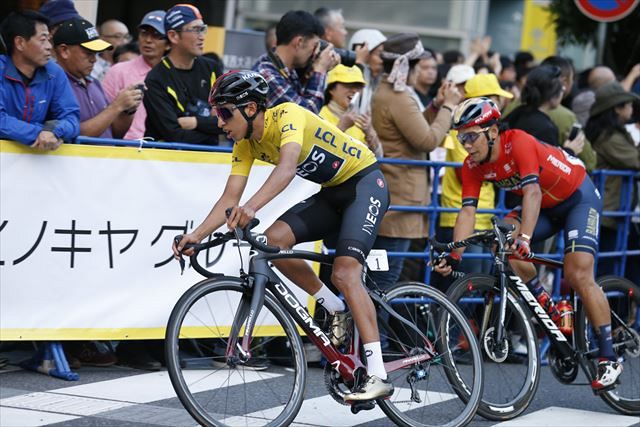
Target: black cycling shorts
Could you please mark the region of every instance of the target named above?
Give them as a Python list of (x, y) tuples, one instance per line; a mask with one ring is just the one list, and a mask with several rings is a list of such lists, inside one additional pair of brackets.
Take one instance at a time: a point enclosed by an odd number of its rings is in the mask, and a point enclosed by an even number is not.
[(355, 258), (363, 265), (375, 241), (380, 224), (389, 206), (389, 196), (388, 187), (377, 163), (364, 169), (342, 184), (332, 187), (324, 187), (317, 193), (289, 209), (278, 219), (290, 225), (297, 243), (321, 240), (337, 233), (336, 256), (349, 256)]
[[(556, 234), (564, 228), (565, 246), (564, 253), (581, 252), (587, 252), (595, 256), (598, 249), (600, 215), (603, 207), (603, 203), (600, 195), (589, 177), (586, 175), (581, 185), (572, 195), (554, 207), (541, 209), (538, 220), (532, 238), (532, 242), (542, 241)], [(520, 220), (521, 206), (512, 211), (508, 216)]]

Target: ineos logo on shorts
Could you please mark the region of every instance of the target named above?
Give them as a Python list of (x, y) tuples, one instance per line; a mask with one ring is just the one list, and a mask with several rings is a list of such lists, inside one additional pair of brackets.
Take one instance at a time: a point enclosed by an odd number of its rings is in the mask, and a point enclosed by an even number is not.
[(384, 180), (383, 180), (380, 178), (379, 177), (376, 181), (378, 186), (381, 188), (384, 188), (385, 186)]
[(367, 234), (372, 235), (379, 215), (381, 210), (381, 201), (370, 196), (370, 204), (368, 207), (368, 211), (365, 216), (365, 220), (362, 227), (362, 231), (366, 232)]

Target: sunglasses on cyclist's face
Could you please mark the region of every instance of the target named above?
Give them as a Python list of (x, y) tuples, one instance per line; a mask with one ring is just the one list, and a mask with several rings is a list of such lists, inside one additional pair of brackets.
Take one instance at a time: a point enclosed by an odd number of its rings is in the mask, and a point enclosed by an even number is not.
[(458, 133), (457, 138), (460, 144), (464, 145), (467, 144), (473, 145), (483, 133), (484, 134), (486, 135), (487, 129), (485, 128), (480, 132), (476, 132)]
[(240, 107), (238, 106), (232, 105), (228, 107), (223, 107), (217, 106), (213, 107), (213, 109), (217, 117), (225, 122), (231, 119), (233, 116), (234, 111), (238, 109)]

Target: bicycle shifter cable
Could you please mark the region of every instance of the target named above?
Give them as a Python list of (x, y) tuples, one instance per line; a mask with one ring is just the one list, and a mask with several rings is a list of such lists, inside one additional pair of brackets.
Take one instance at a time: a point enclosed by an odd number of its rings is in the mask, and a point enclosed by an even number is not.
[(246, 276), (246, 274), (243, 269), (244, 263), (241, 251), (241, 242), (242, 240), (240, 236), (238, 231), (238, 227), (234, 227), (234, 228), (233, 232), (237, 242), (236, 245), (239, 253), (240, 263), (240, 276), (242, 277)]

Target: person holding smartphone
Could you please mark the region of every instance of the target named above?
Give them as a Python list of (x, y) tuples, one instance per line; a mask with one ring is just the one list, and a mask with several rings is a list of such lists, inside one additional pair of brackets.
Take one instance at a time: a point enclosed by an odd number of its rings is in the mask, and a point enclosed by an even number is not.
[(348, 135), (359, 141), (364, 142), (378, 159), (383, 156), (383, 150), (376, 132), (372, 125), (370, 113), (361, 113), (358, 108), (361, 93), (366, 84), (362, 73), (357, 66), (349, 67), (340, 64), (328, 73), (327, 87), (325, 91), (325, 104), (320, 111), (319, 115), (336, 126)]

